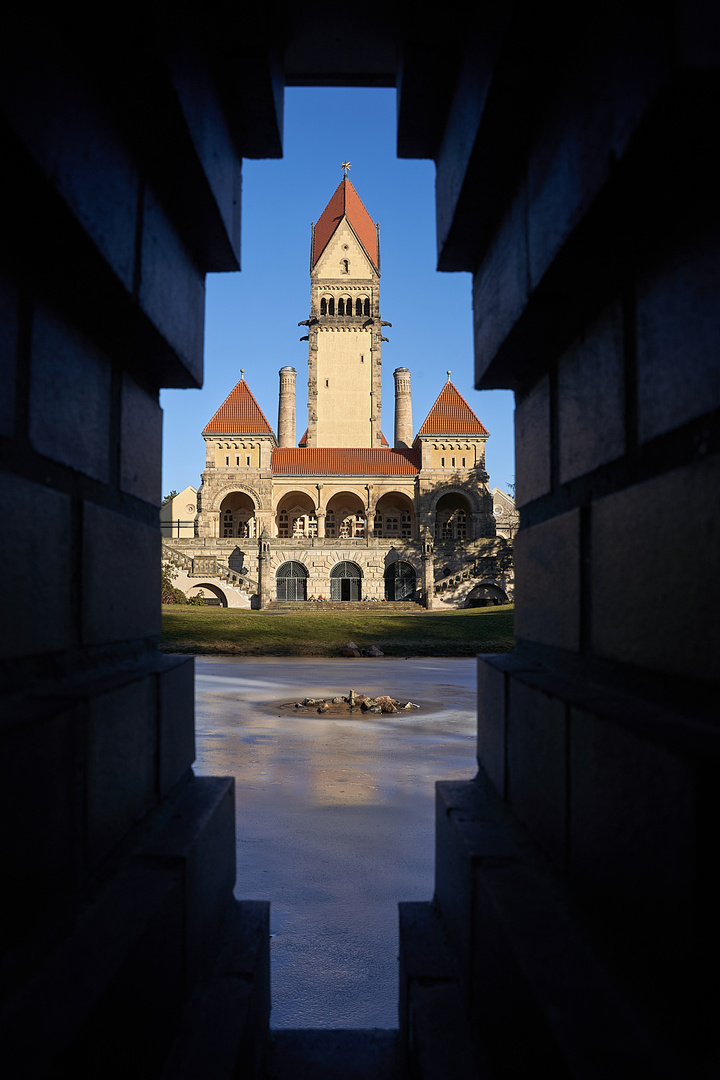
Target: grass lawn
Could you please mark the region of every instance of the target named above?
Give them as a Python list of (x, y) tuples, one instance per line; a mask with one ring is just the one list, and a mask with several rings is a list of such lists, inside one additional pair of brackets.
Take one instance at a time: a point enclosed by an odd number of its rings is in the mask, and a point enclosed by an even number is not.
[(270, 614), (263, 612), (225, 608), (163, 607), (163, 629), (160, 646), (164, 651), (206, 654), (334, 656), (350, 640), (362, 649), (375, 643), (387, 656), (472, 656), (479, 652), (510, 652), (513, 648), (513, 605), (499, 607), (384, 615), (379, 612), (369, 615), (357, 612), (324, 614)]

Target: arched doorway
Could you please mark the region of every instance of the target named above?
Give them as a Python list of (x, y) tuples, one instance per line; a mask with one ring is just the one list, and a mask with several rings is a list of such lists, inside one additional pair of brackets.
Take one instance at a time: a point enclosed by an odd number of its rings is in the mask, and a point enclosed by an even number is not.
[(305, 601), (307, 597), (307, 587), (308, 571), (304, 564), (294, 561), (288, 561), (280, 566), (276, 573), (276, 595), (278, 600), (293, 601)]
[(412, 600), (416, 589), (416, 572), (410, 563), (398, 560), (387, 567), (384, 574), (385, 586), (385, 599), (389, 601), (399, 601)]
[(330, 599), (342, 601), (361, 601), (361, 588), (362, 570), (354, 563), (345, 561), (338, 564), (332, 568), (330, 575)]
[(470, 529), (471, 515), (470, 505), (465, 497), (456, 492), (450, 492), (440, 498), (436, 506), (435, 527), (435, 539), (439, 541), (450, 540), (463, 540), (472, 538)]

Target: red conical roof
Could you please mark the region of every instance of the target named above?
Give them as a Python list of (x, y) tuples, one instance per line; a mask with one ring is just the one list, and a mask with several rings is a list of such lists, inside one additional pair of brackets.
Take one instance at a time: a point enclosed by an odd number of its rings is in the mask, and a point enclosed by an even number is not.
[(452, 383), (448, 379), (417, 435), (488, 435), (488, 432), (465, 400)]
[(245, 381), (241, 378), (223, 403), (203, 430), (203, 434), (217, 433), (230, 434), (274, 434), (267, 420)]
[(314, 267), (334, 234), (343, 217), (346, 216), (374, 266), (378, 269), (377, 229), (349, 179), (345, 176), (338, 186), (314, 228), (311, 267)]

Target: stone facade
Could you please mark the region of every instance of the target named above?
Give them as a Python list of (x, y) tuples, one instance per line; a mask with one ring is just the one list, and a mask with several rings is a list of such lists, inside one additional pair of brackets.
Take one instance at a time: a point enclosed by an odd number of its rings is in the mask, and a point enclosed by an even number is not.
[[(279, 373), (278, 438), (243, 378), (205, 427), (206, 463), (198, 496), (197, 538), (225, 564), (229, 539), (235, 540), (232, 550), (259, 583), (255, 604), (264, 607), (287, 592), (286, 580), (271, 581), (289, 561), (306, 584), (294, 589), (294, 599), (330, 596), (333, 566), (352, 561), (361, 582), (351, 590), (367, 601), (394, 599), (399, 587), (391, 574), (398, 550), (403, 552), (405, 599), (435, 605), (434, 580), (441, 577), (444, 602), (467, 603), (467, 590), (446, 589), (449, 574), (485, 578), (495, 597), (512, 598), (511, 559), (500, 568), (495, 556), (495, 524), (485, 468), (486, 430), (449, 379), (415, 438), (412, 427), (411, 372), (405, 368), (395, 370), (395, 448), (390, 450), (380, 429), (381, 346), (383, 321), (380, 316), (379, 226), (374, 225), (349, 180), (345, 176), (313, 230), (310, 316), (308, 320), (308, 427), (297, 448), (289, 442), (295, 423), (295, 371), (284, 366)], [(271, 552), (262, 575), (253, 568), (261, 536)], [(174, 547), (191, 557), (197, 545), (177, 540)], [(435, 565), (431, 552), (437, 543), (443, 547), (441, 564)]]

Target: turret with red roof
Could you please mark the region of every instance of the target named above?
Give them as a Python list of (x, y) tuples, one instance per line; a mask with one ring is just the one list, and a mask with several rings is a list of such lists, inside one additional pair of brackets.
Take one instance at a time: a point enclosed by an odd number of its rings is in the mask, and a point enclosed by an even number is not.
[(447, 380), (416, 436), (413, 446), (419, 455), (422, 470), (440, 470), (450, 472), (465, 469), (485, 471), (485, 446), (489, 433), (467, 402), (450, 380), (451, 371), (447, 371)]

